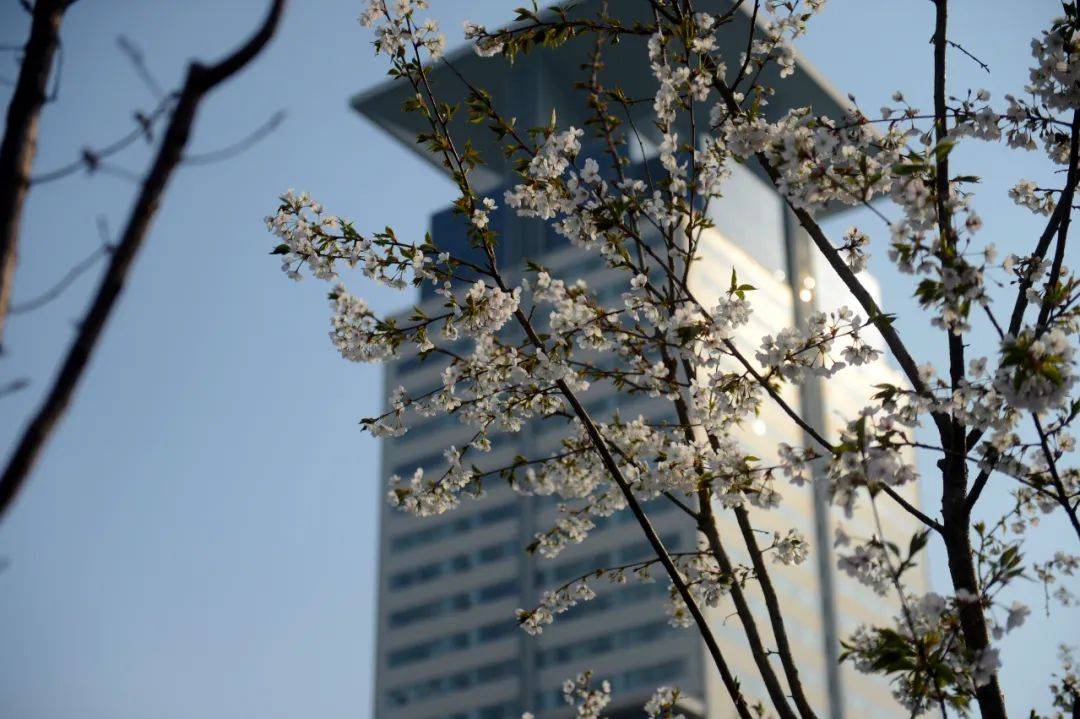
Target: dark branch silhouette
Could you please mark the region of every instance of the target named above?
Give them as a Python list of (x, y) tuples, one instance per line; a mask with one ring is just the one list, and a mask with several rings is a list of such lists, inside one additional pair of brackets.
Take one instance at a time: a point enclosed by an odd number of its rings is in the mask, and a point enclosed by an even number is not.
[(270, 10), (256, 33), (234, 52), (212, 66), (194, 62), (189, 66), (186, 78), (150, 171), (143, 182), (123, 233), (89, 309), (44, 401), (24, 431), (0, 479), (0, 517), (6, 512), (25, 481), (66, 409), (91, 357), (113, 308), (123, 289), (136, 255), (143, 245), (172, 174), (180, 164), (200, 105), (205, 96), (217, 86), (241, 70), (261, 52), (273, 36), (278, 26), (285, 0), (273, 0)]
[(279, 110), (265, 123), (257, 128), (247, 136), (233, 144), (217, 150), (184, 156), (183, 164), (196, 165), (210, 164), (230, 159), (241, 154), (259, 142), (279, 127), (285, 117), (285, 110)]
[(117, 39), (117, 44), (120, 49), (130, 61), (143, 83), (147, 87), (157, 100), (162, 101), (166, 95), (146, 64), (144, 52), (128, 38), (121, 34)]
[(32, 15), (31, 28), (15, 89), (8, 108), (7, 121), (0, 150), (0, 347), (3, 341), (3, 334), (18, 254), (18, 238), (22, 212), (29, 184), (29, 175), (35, 154), (40, 112), (48, 97), (46, 89), (60, 41), (59, 30), (63, 14), (69, 3), (65, 0), (38, 0), (32, 8), (23, 3)]
[(30, 382), (27, 378), (17, 378), (6, 383), (0, 387), (0, 398), (3, 398), (15, 393), (29, 386)]
[(950, 40), (946, 40), (948, 45), (958, 50), (977, 64), (982, 69), (989, 74), (991, 71), (989, 65), (978, 58), (957, 42)]
[(108, 255), (115, 249), (109, 239), (104, 217), (98, 217), (98, 229), (102, 239), (101, 245), (71, 268), (56, 284), (33, 299), (24, 302), (11, 304), (9, 315), (17, 315), (29, 313), (46, 305), (59, 297), (79, 277), (95, 265), (102, 258)]
[(78, 159), (60, 167), (31, 177), (30, 184), (35, 185), (56, 181), (84, 169), (90, 174), (100, 171), (137, 182), (141, 179), (122, 169), (103, 165), (104, 160), (123, 151), (142, 137), (148, 144), (154, 142), (154, 129), (158, 121), (165, 116), (174, 104), (176, 97), (175, 93), (165, 93), (146, 65), (143, 52), (130, 40), (124, 36), (120, 36), (117, 42), (125, 57), (129, 60), (144, 83), (157, 99), (157, 105), (148, 113), (136, 110), (133, 114), (135, 125), (133, 129), (115, 141), (98, 149), (84, 147)]
[(137, 126), (114, 142), (99, 149), (84, 148), (78, 159), (58, 168), (31, 177), (29, 182), (32, 186), (55, 181), (71, 175), (84, 168), (89, 174), (101, 169), (102, 161), (122, 151), (141, 138), (153, 142), (153, 127), (160, 118), (164, 117), (173, 104), (174, 96), (170, 95), (163, 99), (148, 116), (137, 110), (133, 116)]

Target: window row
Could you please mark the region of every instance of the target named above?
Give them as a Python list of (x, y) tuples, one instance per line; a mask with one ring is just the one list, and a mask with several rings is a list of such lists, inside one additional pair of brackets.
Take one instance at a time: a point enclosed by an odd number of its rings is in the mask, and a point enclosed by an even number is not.
[(466, 690), (486, 684), (517, 676), (519, 669), (517, 662), (504, 660), (450, 674), (419, 681), (386, 691), (386, 702), (393, 707), (399, 707), (410, 703), (427, 699), (434, 696)]
[(390, 551), (401, 551), (447, 539), (459, 535), (468, 533), (478, 528), (502, 522), (517, 517), (519, 513), (518, 500), (514, 499), (468, 515), (456, 518), (451, 521), (396, 535), (390, 539)]
[(389, 587), (394, 590), (399, 590), (429, 582), (446, 575), (465, 572), (477, 566), (513, 556), (521, 551), (518, 540), (508, 540), (463, 553), (441, 560), (425, 564), (393, 574), (389, 579)]
[[(487, 684), (518, 676), (519, 668), (517, 661), (504, 660), (440, 676), (421, 680), (386, 691), (386, 702), (393, 707), (401, 707), (413, 702), (421, 701), (446, 694), (464, 691)], [(685, 661), (679, 659), (626, 671), (610, 678), (613, 691), (626, 691), (636, 689), (650, 682), (661, 682), (680, 676), (685, 670)], [(538, 709), (552, 708), (547, 705), (553, 695), (562, 700), (561, 689), (554, 692), (539, 692), (537, 696)], [(667, 628), (663, 626), (646, 625), (637, 629), (652, 637), (649, 641), (655, 641)], [(618, 634), (628, 636), (626, 647), (645, 642), (641, 641), (634, 642), (629, 630)], [(586, 658), (595, 654), (581, 654), (573, 656), (573, 660)], [(587, 642), (579, 646), (588, 646)]]
[(469, 591), (462, 592), (419, 604), (390, 613), (388, 619), (390, 627), (397, 628), (459, 612), (465, 611), (475, 607), (519, 594), (519, 582), (516, 577)]
[[(488, 642), (498, 641), (519, 631), (516, 619), (506, 619), (476, 628), (426, 640), (388, 653), (387, 662), (390, 667), (398, 667), (457, 652), (472, 649)], [(667, 583), (656, 583), (623, 585), (602, 590), (594, 600), (581, 603), (571, 608), (557, 619), (559, 625), (624, 607), (649, 601), (659, 602), (668, 595)]]
[(476, 709), (437, 716), (429, 719), (520, 719), (522, 712), (520, 704), (515, 700), (489, 705)]
[(433, 658), (454, 652), (467, 650), (488, 642), (495, 641), (519, 632), (517, 620), (509, 618), (472, 629), (443, 636), (387, 652), (387, 665), (393, 668)]
[(541, 669), (569, 662), (577, 662), (619, 650), (648, 644), (673, 635), (677, 630), (666, 620), (660, 619), (647, 623), (622, 629), (586, 640), (577, 640), (555, 647), (539, 651), (536, 655), (537, 666)]

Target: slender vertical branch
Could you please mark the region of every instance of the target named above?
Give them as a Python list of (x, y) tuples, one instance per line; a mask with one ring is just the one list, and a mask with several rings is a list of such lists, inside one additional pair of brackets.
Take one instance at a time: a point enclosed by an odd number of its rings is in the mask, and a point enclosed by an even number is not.
[[(955, 590), (965, 590), (975, 596), (980, 596), (980, 587), (974, 565), (970, 540), (970, 513), (966, 504), (967, 482), (967, 445), (964, 426), (957, 419), (950, 419), (948, 446), (951, 451), (938, 463), (942, 473), (942, 501), (943, 533), (951, 579)], [(948, 0), (935, 0), (934, 69), (935, 134), (939, 146), (947, 138), (946, 115), (946, 69)], [(947, 152), (937, 152), (936, 182), (940, 251), (943, 268), (955, 250), (948, 205), (949, 182)], [(967, 648), (974, 653), (981, 653), (989, 647), (990, 640), (981, 601), (964, 602), (959, 609), (960, 624)], [(1004, 719), (1007, 715), (997, 673), (992, 671), (989, 681), (974, 690), (983, 719)], [(962, 339), (956, 331), (949, 331), (950, 378), (955, 391), (964, 376)]]
[[(1066, 180), (1059, 201), (1038, 240), (1032, 257), (1040, 262), (1044, 259), (1055, 236), (1066, 219), (1070, 215), (1077, 185), (1080, 179), (1080, 112), (1074, 112), (1070, 127), (1070, 147)], [(1032, 273), (1025, 273), (1019, 281), (1007, 331), (1008, 336), (1015, 337), (1020, 331), (1028, 304), (1028, 291), (1033, 284)], [(982, 472), (974, 485), (967, 502), (970, 510), (987, 479)], [(974, 447), (983, 435), (982, 430), (975, 428), (966, 436), (966, 447)]]
[[(751, 609), (739, 584), (734, 575), (734, 567), (724, 548), (720, 538), (711, 504), (710, 490), (702, 488), (699, 492), (698, 528), (706, 538), (711, 553), (716, 560), (722, 573), (731, 580), (730, 593), (738, 615), (742, 624), (752, 656), (772, 701), (774, 709), (780, 717), (793, 719), (795, 715), (788, 702), (781, 685), (771, 665)], [(799, 703), (800, 715), (805, 719), (815, 719), (816, 715), (802, 696), (801, 686), (798, 682), (797, 670), (795, 674), (797, 691), (802, 699)]]
[[(1070, 129), (1070, 148), (1066, 182), (1057, 205), (1051, 215), (1033, 253), (1034, 257), (1040, 260), (1044, 258), (1055, 235), (1071, 211), (1077, 184), (1080, 179), (1078, 168), (1080, 161), (1080, 110), (1073, 113)], [(1027, 290), (1032, 286), (1031, 275), (1025, 275), (1018, 284), (1017, 293), (1010, 319), (1008, 334), (1014, 336), (1018, 333), (1023, 323), (1023, 317), (1028, 304)]]
[(65, 0), (38, 0), (33, 7), (30, 33), (13, 95), (9, 104), (5, 129), (0, 151), (0, 348), (2, 344), (18, 255), (18, 240), (23, 208), (28, 191), (30, 170), (35, 156), (41, 109), (48, 99), (47, 85), (59, 44), (59, 32), (63, 15), (69, 3)]
[[(806, 696), (786, 633), (781, 610), (768, 570), (764, 563), (745, 507), (737, 506), (733, 509), (745, 545), (765, 600), (779, 655), (793, 700), (802, 719), (816, 719), (816, 715)], [(708, 489), (698, 491), (697, 523), (700, 531), (706, 537), (711, 551), (724, 572), (733, 579), (731, 564), (721, 543)], [(763, 663), (759, 655), (761, 643), (753, 616), (739, 586), (733, 582), (731, 591), (738, 615), (743, 623), (753, 655), (768, 689), (772, 692), (771, 681), (779, 685), (766, 656)], [(692, 433), (692, 425), (685, 401), (677, 398), (675, 408), (688, 434)], [(781, 694), (781, 702), (774, 701), (780, 714), (792, 712)], [(720, 449), (719, 442), (713, 434), (704, 432), (714, 452)], [(683, 360), (683, 369), (689, 380), (694, 376), (693, 368), (688, 360)]]
[(241, 70), (263, 50), (278, 27), (285, 0), (273, 0), (270, 10), (256, 33), (243, 45), (218, 63), (209, 66), (195, 61), (189, 67), (184, 85), (151, 168), (141, 187), (123, 233), (88, 311), (45, 400), (23, 433), (0, 479), (0, 517), (8, 510), (67, 408), (125, 284), (133, 263), (149, 232), (170, 179), (182, 159), (202, 100), (215, 87)]
[(739, 505), (734, 511), (742, 537), (749, 553), (758, 583), (763, 595), (783, 668), (795, 702), (801, 715), (805, 717), (813, 717), (814, 713), (805, 694), (788, 637), (782, 611), (777, 594), (756, 539), (747, 510)]

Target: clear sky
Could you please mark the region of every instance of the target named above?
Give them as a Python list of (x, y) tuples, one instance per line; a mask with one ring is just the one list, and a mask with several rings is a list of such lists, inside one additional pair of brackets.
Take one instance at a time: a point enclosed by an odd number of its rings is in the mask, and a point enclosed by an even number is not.
[[(368, 33), (357, 25), (358, 0), (297, 0), (288, 13), (279, 36), (255, 66), (206, 102), (191, 149), (211, 150), (241, 138), (281, 108), (289, 112), (284, 126), (247, 154), (220, 165), (187, 168), (175, 178), (150, 238), (72, 408), (13, 512), (0, 525), (0, 637), (0, 715), (30, 719), (301, 717), (365, 717), (370, 713), (378, 482), (377, 445), (356, 426), (383, 401), (379, 369), (342, 362), (329, 345), (325, 288), (311, 281), (292, 286), (278, 270), (262, 220), (285, 188), (306, 189), (365, 231), (391, 224), (404, 238), (424, 232), (428, 213), (453, 198), (449, 183), (347, 108), (349, 96), (384, 79), (384, 64), (373, 56)], [(85, 0), (72, 9), (63, 29), (65, 59), (59, 101), (44, 110), (37, 170), (56, 167), (127, 132), (133, 109), (149, 109), (154, 101), (116, 47), (118, 34), (140, 43), (152, 70), (166, 87), (178, 85), (186, 58), (215, 58), (251, 30), (265, 8), (264, 0)], [(931, 2), (884, 0), (831, 0), (801, 50), (839, 89), (853, 92), (869, 112), (877, 109), (895, 88), (929, 108)], [(115, 233), (125, 217), (133, 194), (130, 181), (104, 174), (35, 187), (27, 208), (15, 300), (26, 300), (50, 285), (98, 244), (94, 218), (104, 214)], [(1056, 11), (1054, 0), (955, 0), (952, 36), (991, 66), (991, 76), (958, 54), (952, 60), (954, 87), (985, 86), (996, 96), (1022, 89), (1029, 60), (1028, 41)], [(91, 272), (48, 308), (11, 319), (0, 381), (27, 376), (32, 387), (0, 401), (0, 438), (8, 445), (44, 390), (95, 283)], [(1077, 614), (1039, 618), (1039, 593), (1031, 591), (1036, 614), (1023, 637), (1006, 645), (1005, 685), (1017, 716), (1044, 695), (1045, 674), (1054, 661), (1045, 639), (1078, 642)], [(984, 185), (977, 206), (998, 246), (1007, 251), (1032, 236), (1032, 223), (1006, 199), (1004, 180)], [(1035, 156), (1021, 157), (973, 143), (956, 155), (972, 172), (1050, 181)], [(432, 0), (454, 45), (464, 17), (496, 26), (519, 2)], [(887, 308), (911, 312), (908, 285), (882, 262), (886, 232), (859, 213), (841, 220), (871, 230)], [(0, 3), (0, 45), (22, 43), (28, 20), (13, 0)], [(920, 352), (942, 346), (917, 312), (901, 323)], [(365, 294), (381, 312), (400, 308), (407, 298), (370, 287)], [(139, 147), (114, 163), (135, 172), (144, 169), (148, 153)], [(0, 54), (0, 78), (14, 78), (14, 59)], [(1036, 541), (1041, 553), (1053, 546), (1055, 526)]]

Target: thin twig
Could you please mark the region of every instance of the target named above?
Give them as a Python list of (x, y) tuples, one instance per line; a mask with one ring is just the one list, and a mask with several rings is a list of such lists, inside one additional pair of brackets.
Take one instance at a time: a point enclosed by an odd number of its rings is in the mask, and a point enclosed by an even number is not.
[(92, 252), (80, 261), (73, 267), (54, 285), (33, 299), (20, 303), (13, 303), (9, 311), (9, 315), (17, 315), (29, 313), (42, 307), (56, 299), (79, 277), (95, 265), (102, 258), (110, 254), (115, 249), (109, 241), (107, 228), (103, 217), (98, 217), (98, 224), (99, 233), (102, 237), (102, 243)]
[(2, 340), (18, 254), (18, 240), (22, 213), (29, 186), (29, 174), (35, 156), (40, 114), (47, 99), (46, 89), (59, 43), (59, 30), (67, 0), (39, 0), (32, 9), (24, 5), (32, 17), (30, 33), (15, 89), (9, 104), (5, 129), (0, 151), (0, 346)]
[(146, 64), (144, 52), (123, 34), (117, 37), (117, 45), (123, 53), (129, 60), (143, 83), (150, 91), (158, 101), (162, 100), (166, 95)]
[(960, 51), (980, 66), (981, 69), (990, 74), (990, 67), (984, 62), (970, 52), (957, 42), (950, 40), (946, 40), (948, 45)]
[(269, 120), (245, 137), (233, 144), (217, 150), (184, 156), (183, 163), (187, 165), (202, 165), (214, 163), (230, 159), (241, 154), (259, 142), (279, 127), (285, 118), (286, 114), (285, 110), (279, 110), (273, 114)]
[(137, 126), (117, 140), (99, 149), (83, 148), (78, 159), (58, 168), (31, 177), (29, 182), (34, 186), (62, 179), (84, 169), (91, 173), (101, 169), (102, 161), (119, 153), (141, 138), (146, 139), (148, 143), (153, 141), (153, 127), (159, 119), (163, 117), (173, 105), (175, 95), (168, 95), (147, 115), (137, 110), (133, 116)]
[(29, 386), (30, 382), (28, 378), (18, 378), (8, 382), (0, 387), (0, 398), (3, 398), (15, 393)]
[(173, 172), (179, 166), (202, 100), (218, 85), (240, 71), (262, 51), (276, 31), (286, 0), (273, 0), (271, 7), (257, 32), (235, 51), (216, 64), (207, 66), (196, 61), (189, 65), (185, 82), (152, 166), (141, 188), (116, 251), (113, 255), (90, 308), (79, 326), (79, 330), (45, 400), (23, 433), (0, 479), (0, 517), (8, 510), (63, 415), (95, 349), (114, 306), (123, 289), (136, 256), (144, 243)]

